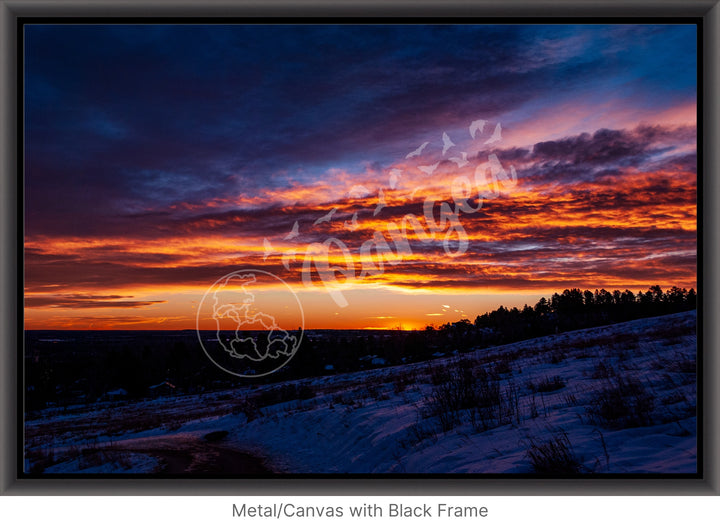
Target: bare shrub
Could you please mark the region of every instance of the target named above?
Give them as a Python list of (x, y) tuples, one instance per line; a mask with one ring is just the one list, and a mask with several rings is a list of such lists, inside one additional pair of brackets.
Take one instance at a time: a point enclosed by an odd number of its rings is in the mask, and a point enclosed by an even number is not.
[(614, 378), (607, 379), (604, 385), (595, 391), (586, 410), (592, 423), (613, 427), (626, 428), (651, 425), (655, 401), (654, 397), (638, 379), (617, 374)]
[(572, 392), (568, 391), (562, 395), (561, 404), (566, 407), (572, 407), (577, 405), (578, 401), (576, 395)]
[(469, 413), (471, 422), (475, 430), (479, 432), (488, 430), (515, 421), (520, 423), (520, 401), (519, 388), (512, 380), (503, 386), (500, 382), (491, 379), (486, 373), (476, 383), (477, 404)]
[(500, 382), (494, 379), (492, 375), (486, 372), (482, 371), (478, 375), (475, 385), (476, 391), (476, 402), (469, 414), (473, 428), (477, 431), (485, 431), (500, 425), (502, 417), (502, 407), (504, 399)]
[(520, 423), (520, 397), (518, 385), (513, 381), (508, 383), (506, 390), (506, 415), (509, 422), (513, 417), (517, 423)]
[(427, 408), (430, 416), (437, 417), (440, 422), (443, 431), (450, 430), (460, 422), (460, 412), (473, 407), (477, 404), (478, 396), (472, 370), (467, 367), (460, 367), (453, 370), (447, 370), (449, 374), (446, 380), (435, 387), (428, 401)]
[(469, 363), (452, 369), (445, 367), (443, 372), (437, 372), (435, 381), (440, 382), (431, 393), (426, 403), (423, 414), (427, 418), (436, 418), (442, 431), (450, 430), (468, 418), (476, 431), (484, 431), (515, 420), (519, 422), (520, 418), (519, 397), (519, 389), (513, 381), (503, 385), (499, 378), (493, 365), (489, 370), (483, 367), (473, 369)]
[(408, 449), (422, 443), (436, 443), (438, 439), (437, 431), (428, 423), (419, 421), (409, 427), (408, 432), (408, 436), (400, 441), (399, 443), (402, 448)]
[(529, 412), (529, 416), (532, 420), (533, 419), (537, 418), (539, 414), (538, 412), (535, 394), (533, 394), (530, 396), (528, 408)]
[(557, 434), (548, 441), (538, 442), (531, 438), (527, 453), (527, 457), (530, 461), (535, 472), (550, 475), (561, 475), (578, 474), (581, 469), (581, 464), (574, 452), (571, 443), (567, 434), (564, 431)]

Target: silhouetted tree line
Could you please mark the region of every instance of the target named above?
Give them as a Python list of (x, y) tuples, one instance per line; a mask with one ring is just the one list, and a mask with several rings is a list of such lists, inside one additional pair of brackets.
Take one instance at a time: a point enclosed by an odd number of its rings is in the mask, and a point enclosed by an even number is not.
[[(25, 407), (29, 411), (52, 405), (63, 406), (92, 403), (105, 400), (117, 401), (149, 398), (161, 393), (191, 393), (368, 369), (381, 366), (418, 362), (449, 353), (493, 346), (550, 334), (689, 310), (697, 307), (696, 291), (673, 287), (665, 292), (656, 285), (644, 292), (568, 289), (547, 299), (542, 297), (534, 306), (525, 305), (522, 309), (501, 307), (470, 320), (466, 319), (418, 331), (340, 331), (306, 335), (293, 359), (279, 371), (259, 379), (240, 380), (216, 367), (200, 349), (195, 333), (166, 335), (161, 332), (126, 333), (121, 337), (111, 332), (106, 334), (74, 332), (52, 334), (72, 337), (74, 341), (53, 343), (40, 340), (40, 334), (26, 332), (26, 349), (24, 365), (26, 386)], [(167, 381), (173, 386), (153, 387)], [(121, 388), (126, 394), (115, 394)]]
[(485, 347), (561, 332), (598, 326), (695, 309), (697, 305), (696, 290), (673, 287), (664, 293), (659, 285), (653, 285), (646, 292), (640, 291), (636, 294), (629, 290), (610, 292), (604, 289), (596, 290), (565, 289), (562, 293), (554, 293), (549, 300), (543, 297), (532, 307), (526, 304), (521, 310), (516, 307), (509, 309), (502, 306), (495, 310), (478, 316), (472, 324), (468, 319), (442, 325), (437, 332), (448, 344), (463, 348), (473, 345)]

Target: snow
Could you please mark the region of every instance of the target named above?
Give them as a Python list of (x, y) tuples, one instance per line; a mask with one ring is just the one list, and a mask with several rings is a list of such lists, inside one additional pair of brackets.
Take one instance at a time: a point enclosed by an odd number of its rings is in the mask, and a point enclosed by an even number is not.
[[(286, 383), (254, 386), (197, 395), (165, 397), (117, 406), (98, 404), (64, 413), (57, 408), (44, 410), (36, 419), (26, 421), (26, 468), (45, 466), (44, 473), (149, 473), (161, 471), (158, 451), (187, 448), (200, 453), (204, 434), (225, 429), (229, 434), (221, 445), (260, 457), (274, 473), (533, 473), (530, 452), (566, 438), (579, 473), (673, 474), (697, 472), (696, 383), (693, 370), (696, 353), (695, 311), (564, 333), (467, 353), (451, 354), (426, 362), (296, 381), (316, 392), (313, 398), (259, 406), (252, 415), (241, 406)], [(480, 368), (492, 373), (504, 398), (515, 393), (517, 408), (484, 431), (470, 407), (458, 409), (451, 427), (445, 426), (433, 406), (442, 388), (442, 373), (456, 371), (468, 367), (476, 379)], [(626, 381), (640, 387), (649, 405), (647, 412), (630, 410), (631, 419), (603, 420), (597, 399)], [(539, 391), (546, 380), (557, 379), (559, 388)], [(622, 397), (622, 404), (634, 404), (635, 397)]]
[(89, 474), (107, 474), (124, 473), (142, 471), (152, 471), (158, 467), (159, 461), (149, 455), (137, 453), (124, 453), (123, 456), (106, 458), (102, 455), (98, 455), (98, 458), (103, 461), (94, 465), (88, 465), (88, 459), (79, 458), (75, 458), (68, 461), (61, 462), (47, 468), (43, 473), (52, 474), (74, 474), (78, 473)]

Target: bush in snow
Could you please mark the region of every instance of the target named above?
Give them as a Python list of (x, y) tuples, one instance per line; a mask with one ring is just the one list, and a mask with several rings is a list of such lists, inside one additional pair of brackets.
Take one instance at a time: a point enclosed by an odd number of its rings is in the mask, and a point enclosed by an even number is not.
[(530, 461), (534, 471), (538, 473), (550, 475), (559, 475), (578, 474), (581, 469), (581, 465), (573, 450), (571, 443), (567, 434), (563, 431), (549, 440), (544, 442), (538, 442), (533, 439), (529, 439), (529, 446), (527, 452), (527, 457)]
[(620, 428), (627, 428), (651, 425), (653, 422), (652, 418), (655, 402), (655, 398), (637, 378), (617, 375), (606, 380), (605, 384), (594, 393), (586, 410), (591, 421), (597, 424)]

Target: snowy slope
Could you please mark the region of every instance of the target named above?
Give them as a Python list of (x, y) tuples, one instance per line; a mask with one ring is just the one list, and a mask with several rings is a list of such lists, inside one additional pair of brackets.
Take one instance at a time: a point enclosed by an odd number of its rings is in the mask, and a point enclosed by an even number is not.
[[(127, 473), (166, 472), (173, 453), (185, 451), (191, 455), (187, 472), (216, 471), (217, 457), (231, 451), (248, 453), (261, 460), (270, 471), (285, 473), (537, 473), (549, 474), (626, 473), (694, 473), (696, 469), (696, 316), (695, 311), (554, 335), (414, 364), (242, 389), (65, 412), (48, 410), (26, 424), (26, 470), (49, 473)], [(218, 444), (205, 443), (204, 434), (222, 430), (229, 434)], [(288, 386), (304, 390), (303, 399), (276, 402), (287, 396)]]

